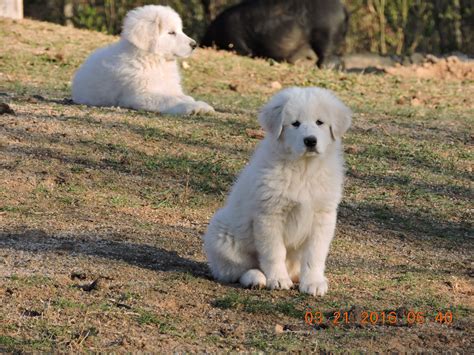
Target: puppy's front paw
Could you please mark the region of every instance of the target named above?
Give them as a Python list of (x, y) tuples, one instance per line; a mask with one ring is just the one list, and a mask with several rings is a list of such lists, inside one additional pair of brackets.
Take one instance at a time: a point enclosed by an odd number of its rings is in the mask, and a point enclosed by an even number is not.
[(300, 292), (310, 294), (314, 296), (324, 296), (328, 289), (328, 282), (326, 278), (323, 279), (318, 281), (312, 282), (301, 282), (299, 288)]
[(260, 289), (265, 288), (266, 284), (266, 278), (264, 274), (260, 270), (256, 269), (253, 269), (249, 270), (240, 277), (239, 281), (244, 287)]
[(289, 277), (285, 277), (287, 278), (268, 278), (267, 281), (267, 285), (266, 283), (267, 288), (272, 290), (275, 289), (282, 289), (286, 290), (290, 289), (293, 285), (293, 283)]
[(215, 112), (214, 108), (208, 104), (202, 101), (196, 101), (192, 109), (192, 114), (208, 113)]

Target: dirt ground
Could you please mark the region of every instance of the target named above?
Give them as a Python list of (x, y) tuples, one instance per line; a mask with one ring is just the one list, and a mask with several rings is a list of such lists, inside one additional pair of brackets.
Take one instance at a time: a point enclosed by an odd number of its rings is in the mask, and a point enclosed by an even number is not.
[(457, 56), (452, 56), (445, 58), (439, 58), (432, 56), (428, 56), (422, 64), (415, 64), (407, 66), (397, 65), (392, 68), (386, 68), (385, 71), (390, 74), (402, 77), (414, 77), (426, 79), (460, 80), (474, 80), (474, 60), (468, 61), (461, 61)]
[[(415, 351), (473, 353), (474, 270), (472, 228), (472, 185), (474, 90), (473, 74), (427, 77), (402, 73), (347, 73), (238, 57), (230, 53), (199, 49), (182, 67), (185, 88), (192, 96), (210, 102), (218, 112), (204, 116), (176, 117), (117, 108), (93, 108), (70, 103), (70, 79), (90, 51), (117, 39), (110, 36), (28, 20), (16, 21), (0, 19), (0, 103), (0, 162), (0, 352), (68, 352), (273, 351), (338, 352)], [(212, 281), (200, 240), (210, 217), (222, 204), (237, 174), (247, 162), (261, 136), (256, 119), (258, 109), (277, 89), (294, 85), (329, 87), (355, 111), (353, 126), (345, 138), (347, 180), (336, 233), (326, 268), (331, 289), (323, 299), (288, 291), (249, 290)]]

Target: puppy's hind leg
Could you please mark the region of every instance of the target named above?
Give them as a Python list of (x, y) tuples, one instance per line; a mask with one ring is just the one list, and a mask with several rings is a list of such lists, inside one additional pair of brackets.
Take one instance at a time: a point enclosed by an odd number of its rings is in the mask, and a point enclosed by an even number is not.
[(248, 246), (244, 245), (243, 241), (239, 239), (230, 232), (228, 227), (225, 223), (226, 219), (222, 217), (222, 212), (218, 212), (209, 225), (208, 230), (204, 238), (204, 246), (212, 273), (215, 279), (222, 282), (237, 282), (247, 271), (258, 267), (258, 262), (255, 257), (248, 250)]

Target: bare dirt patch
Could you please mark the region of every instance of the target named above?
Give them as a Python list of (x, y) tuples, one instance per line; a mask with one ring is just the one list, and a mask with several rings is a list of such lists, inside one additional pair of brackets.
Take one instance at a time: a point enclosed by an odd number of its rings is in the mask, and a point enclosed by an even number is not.
[(428, 56), (424, 63), (418, 65), (416, 64), (405, 66), (397, 64), (393, 67), (389, 67), (385, 68), (385, 72), (391, 75), (403, 77), (413, 77), (425, 79), (461, 80), (474, 80), (474, 60), (464, 61), (455, 56), (451, 56), (446, 58), (437, 58), (433, 56)]

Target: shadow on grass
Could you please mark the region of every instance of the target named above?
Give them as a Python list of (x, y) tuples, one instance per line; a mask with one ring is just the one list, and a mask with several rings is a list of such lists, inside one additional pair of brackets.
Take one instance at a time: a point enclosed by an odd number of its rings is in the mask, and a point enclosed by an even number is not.
[(473, 190), (455, 183), (438, 183), (434, 182), (418, 181), (411, 176), (405, 175), (390, 175), (376, 174), (372, 172), (368, 174), (361, 173), (349, 168), (347, 174), (351, 179), (358, 180), (358, 184), (364, 185), (371, 184), (378, 186), (385, 186), (395, 188), (400, 188), (404, 190), (409, 191), (413, 194), (418, 196), (422, 196), (428, 193), (442, 197), (447, 197), (457, 199), (463, 201), (470, 201), (474, 199), (474, 194)]
[[(227, 161), (232, 151), (227, 147), (168, 132), (159, 128), (121, 121), (97, 120), (86, 113), (86, 117), (70, 116), (32, 116), (47, 120), (70, 120), (96, 125), (101, 128), (134, 133), (142, 137), (171, 144), (179, 143), (191, 147), (206, 147), (223, 153), (219, 158), (206, 151), (198, 158), (181, 153), (177, 154), (149, 155), (128, 145), (97, 142), (93, 140), (82, 140), (75, 138), (62, 138), (52, 134), (40, 134), (22, 129), (7, 127), (2, 128), (14, 135), (18, 135), (32, 145), (13, 145), (2, 149), (3, 153), (18, 158), (28, 157), (39, 160), (54, 159), (63, 163), (102, 171), (106, 174), (111, 170), (124, 174), (169, 180), (180, 185), (189, 184), (190, 188), (196, 191), (220, 196), (228, 190), (240, 166), (233, 166)], [(341, 222), (351, 224), (363, 229), (370, 228), (379, 232), (386, 230), (396, 231), (422, 239), (426, 237), (438, 237), (448, 240), (468, 240), (472, 224), (462, 217), (455, 216), (459, 222), (451, 221), (436, 215), (436, 210), (432, 211), (410, 208), (399, 208), (380, 203), (364, 202), (354, 206), (346, 204), (341, 205)], [(364, 159), (392, 161), (407, 167), (413, 167), (446, 176), (455, 176), (472, 179), (468, 173), (457, 168), (450, 159), (437, 156), (428, 146), (406, 147), (378, 145), (372, 145), (357, 158), (359, 162)], [(359, 180), (358, 185), (373, 183), (377, 185), (398, 187), (402, 190), (409, 184), (413, 200), (427, 193), (464, 200), (472, 196), (468, 188), (447, 184), (414, 183), (411, 177), (387, 176), (370, 174), (359, 176), (351, 175)], [(220, 117), (208, 116), (201, 118), (181, 118), (165, 116), (159, 118), (178, 124), (188, 124), (186, 120), (216, 124), (215, 130), (224, 129), (228, 131), (237, 127), (242, 122), (233, 119), (223, 122)], [(80, 148), (96, 155), (98, 159), (92, 159), (90, 155), (65, 152), (58, 148), (47, 147), (52, 142)], [(115, 115), (125, 115), (128, 111), (107, 109)], [(141, 117), (153, 119), (153, 115), (149, 113), (139, 113)], [(11, 169), (11, 165), (0, 166), (0, 168)], [(423, 207), (423, 202), (420, 198), (420, 206)]]
[(176, 251), (168, 250), (145, 244), (139, 244), (126, 241), (110, 240), (115, 236), (81, 235), (72, 235), (62, 236), (49, 234), (39, 228), (22, 232), (16, 232), (0, 231), (0, 247), (6, 247), (21, 251), (40, 253), (53, 252), (65, 252), (71, 255), (83, 255), (97, 257), (124, 262), (131, 265), (156, 271), (175, 272), (180, 272), (187, 273), (200, 278), (211, 279), (206, 263), (195, 261), (179, 256)]
[(454, 222), (441, 219), (434, 214), (427, 212), (409, 210), (381, 204), (367, 202), (356, 204), (343, 203), (339, 207), (339, 223), (344, 224), (348, 224), (359, 229), (371, 230), (377, 234), (389, 231), (394, 231), (400, 233), (402, 238), (407, 237), (423, 240), (437, 238), (436, 242), (440, 246), (448, 248), (473, 242), (472, 235), (472, 223), (469, 221)]
[[(69, 152), (61, 148), (51, 148), (47, 146), (53, 143), (57, 143), (59, 138), (53, 135), (29, 133), (25, 138), (27, 132), (23, 130), (7, 128), (8, 132), (22, 136), (33, 144), (29, 146), (21, 145), (16, 146), (11, 145), (1, 150), (3, 154), (18, 157), (27, 157), (39, 160), (56, 160), (66, 165), (73, 165), (74, 169), (78, 167), (103, 171), (106, 174), (110, 169), (118, 173), (136, 176), (145, 176), (176, 181), (183, 185), (189, 185), (191, 189), (208, 194), (215, 194), (219, 195), (228, 190), (229, 185), (234, 181), (237, 172), (227, 166), (225, 158), (219, 158), (205, 151), (198, 159), (188, 156), (185, 152), (174, 155), (165, 154), (161, 155), (151, 155), (125, 145), (70, 139), (61, 142), (67, 147), (75, 147), (75, 151)], [(76, 153), (79, 147), (88, 151), (94, 152), (98, 159), (93, 159), (88, 155)], [(11, 165), (0, 165), (0, 169), (15, 169)]]
[[(62, 115), (48, 115), (32, 114), (31, 116), (37, 118), (47, 120), (72, 121), (97, 124), (105, 128), (124, 129), (134, 131), (139, 134), (142, 133), (144, 127), (126, 122), (114, 121), (112, 122), (99, 120), (86, 115), (92, 114), (91, 110), (101, 113), (105, 113), (121, 117), (133, 115), (145, 119), (150, 119), (150, 123), (158, 119), (174, 124), (179, 124), (192, 122), (210, 124), (217, 130), (233, 132), (243, 132), (248, 128), (254, 129), (258, 127), (257, 120), (257, 110), (240, 110), (236, 108), (231, 111), (227, 109), (217, 110), (217, 114), (196, 115), (184, 116), (164, 115), (157, 112), (129, 109), (130, 108), (88, 106), (74, 103), (70, 97), (58, 98), (46, 97), (42, 95), (34, 94), (22, 94), (18, 95), (14, 93), (2, 92), (4, 99), (15, 103), (15, 101), (20, 102), (54, 104), (67, 107), (75, 107), (81, 110), (86, 116)], [(254, 117), (251, 121), (232, 118), (235, 115), (250, 115)], [(25, 91), (37, 90), (25, 87)]]
[[(360, 159), (372, 159), (375, 161), (382, 160), (388, 163), (392, 163), (402, 165), (408, 168), (413, 168), (422, 169), (438, 175), (455, 176), (461, 178), (472, 180), (472, 175), (466, 170), (459, 169), (455, 164), (453, 158), (446, 158), (438, 154), (425, 140), (420, 143), (394, 145), (389, 142), (383, 142), (375, 144), (367, 145), (363, 153), (360, 154)], [(433, 136), (432, 140), (438, 139), (438, 136)]]

